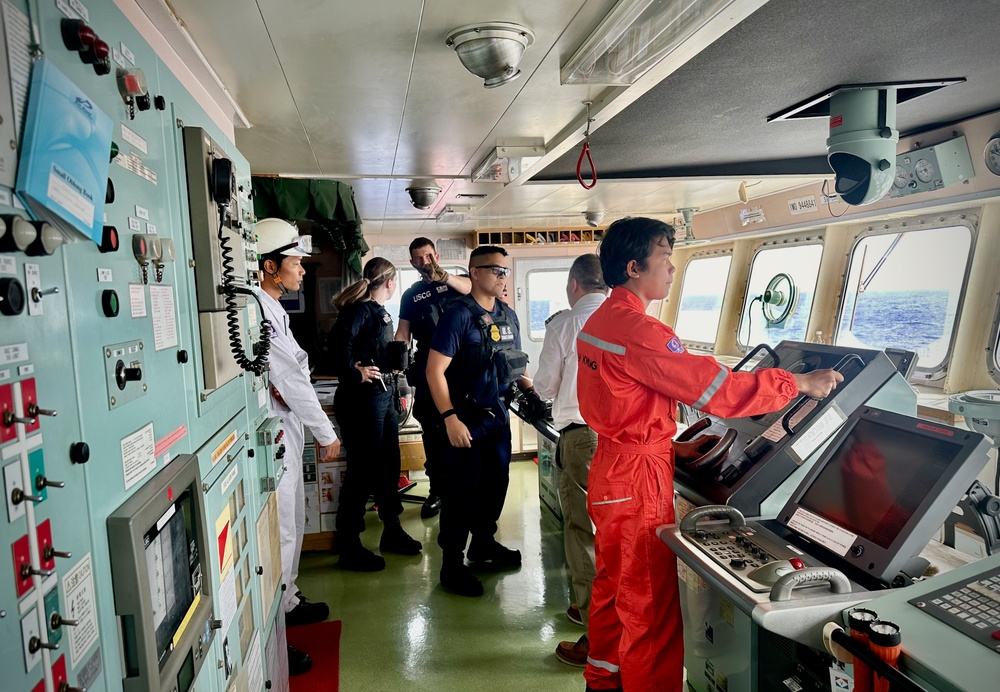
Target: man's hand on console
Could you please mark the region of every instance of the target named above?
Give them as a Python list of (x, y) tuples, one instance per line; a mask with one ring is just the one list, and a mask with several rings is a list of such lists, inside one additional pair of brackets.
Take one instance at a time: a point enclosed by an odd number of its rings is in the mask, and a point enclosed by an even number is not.
[(829, 395), (844, 378), (842, 374), (832, 369), (822, 369), (803, 374), (797, 374), (793, 375), (799, 388), (799, 392), (815, 399), (822, 399)]

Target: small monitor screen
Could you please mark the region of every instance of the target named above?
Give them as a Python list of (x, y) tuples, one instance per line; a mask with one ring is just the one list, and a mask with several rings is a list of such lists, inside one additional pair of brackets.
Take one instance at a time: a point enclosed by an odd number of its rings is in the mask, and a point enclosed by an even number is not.
[(194, 599), (195, 594), (200, 588), (200, 566), (194, 528), (191, 524), (191, 506), (188, 493), (184, 493), (144, 535), (144, 550), (149, 580), (149, 587), (156, 633), (156, 648), (161, 667), (172, 646), (172, 640)]
[(861, 418), (800, 498), (798, 505), (883, 548), (888, 548), (954, 460), (963, 450), (963, 445), (913, 431), (877, 424), (869, 419)]

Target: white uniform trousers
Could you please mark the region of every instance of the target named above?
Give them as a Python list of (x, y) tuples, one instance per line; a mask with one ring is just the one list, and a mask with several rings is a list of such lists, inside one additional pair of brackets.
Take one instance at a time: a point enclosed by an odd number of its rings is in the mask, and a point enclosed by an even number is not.
[(284, 425), (284, 444), (285, 450), (284, 463), (285, 471), (278, 487), (278, 498), (281, 558), (284, 582), (287, 586), (283, 598), (284, 612), (288, 612), (299, 604), (296, 581), (298, 575), (305, 520), (305, 506), (302, 457), (304, 442), (304, 427), (295, 414), (288, 411), (281, 414)]

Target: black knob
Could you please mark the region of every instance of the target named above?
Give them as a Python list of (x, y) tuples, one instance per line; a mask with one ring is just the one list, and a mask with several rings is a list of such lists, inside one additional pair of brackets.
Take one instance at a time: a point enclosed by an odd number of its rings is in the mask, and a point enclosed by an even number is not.
[(109, 74), (111, 70), (111, 63), (109, 58), (106, 57), (93, 63), (93, 69), (98, 76), (103, 76)]
[(746, 563), (744, 559), (740, 558), (734, 558), (729, 563), (732, 568), (737, 569), (743, 569), (746, 567)]
[(855, 557), (860, 557), (864, 554), (865, 550), (863, 545), (859, 544), (853, 546), (850, 550), (851, 554)]
[(247, 455), (250, 459), (251, 458), (255, 457), (255, 450), (251, 449), (248, 449), (247, 451)]
[(15, 316), (23, 313), (25, 302), (25, 295), (23, 286), (17, 278), (11, 277), (0, 278), (0, 313), (7, 316)]
[(142, 369), (138, 367), (125, 367), (123, 371), (125, 381), (138, 381), (142, 379)]
[(78, 464), (84, 464), (88, 462), (90, 458), (90, 454), (89, 445), (85, 442), (80, 441), (72, 444), (70, 448), (70, 453), (69, 455), (72, 462)]
[(114, 226), (108, 225), (104, 225), (102, 233), (102, 240), (98, 250), (102, 253), (116, 252), (119, 248), (119, 235), (117, 230)]
[(135, 103), (137, 108), (141, 111), (146, 111), (150, 109), (151, 105), (151, 99), (148, 93), (142, 94), (135, 97)]
[(117, 292), (113, 289), (107, 289), (102, 292), (101, 303), (103, 312), (105, 316), (110, 318), (115, 317), (119, 314), (119, 310), (120, 306)]
[(256, 566), (255, 571), (256, 575), (262, 575), (264, 570), (262, 566)]
[(265, 683), (265, 689), (269, 689), (268, 690), (272, 688), (272, 684), (271, 680), (267, 680)]
[(189, 359), (189, 355), (187, 351), (183, 349), (177, 351), (177, 359), (179, 363), (183, 364), (187, 363)]
[(165, 98), (161, 95), (154, 96), (154, 104), (156, 109), (161, 111), (165, 110), (166, 106)]
[(108, 178), (105, 199), (105, 203), (109, 205), (115, 202), (115, 190), (113, 182), (110, 178)]

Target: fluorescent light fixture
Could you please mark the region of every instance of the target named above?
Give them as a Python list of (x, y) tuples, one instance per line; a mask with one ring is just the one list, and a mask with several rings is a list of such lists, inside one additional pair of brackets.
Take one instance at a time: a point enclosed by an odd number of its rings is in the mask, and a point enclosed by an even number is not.
[(497, 182), (508, 183), (530, 167), (545, 154), (544, 146), (498, 146), (491, 150), (490, 155), (474, 168), (471, 178), (473, 182)]
[(680, 46), (719, 13), (727, 8), (735, 0), (620, 0), (608, 14), (594, 32), (561, 68), (560, 79), (562, 84), (630, 85), (656, 64)]
[(464, 223), (467, 217), (467, 209), (463, 208), (454, 207), (450, 205), (446, 205), (443, 210), (436, 215), (435, 222), (443, 224), (459, 224)]

